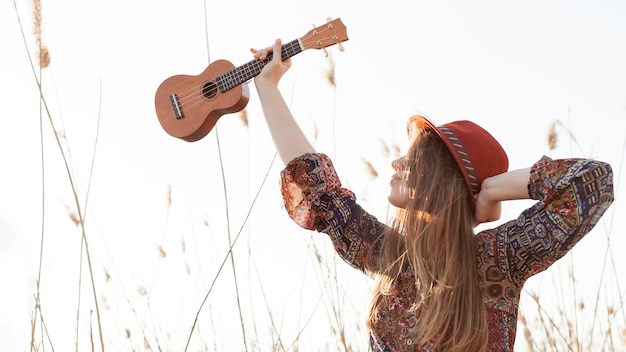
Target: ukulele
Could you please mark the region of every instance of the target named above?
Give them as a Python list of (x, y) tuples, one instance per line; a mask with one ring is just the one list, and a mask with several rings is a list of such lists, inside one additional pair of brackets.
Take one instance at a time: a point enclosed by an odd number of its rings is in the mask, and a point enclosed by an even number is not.
[[(186, 75), (177, 75), (167, 78), (158, 88), (155, 95), (155, 106), (157, 116), (162, 127), (169, 135), (189, 142), (198, 141), (208, 134), (222, 115), (241, 111), (245, 108), (249, 100), (249, 91), (246, 83), (259, 74), (263, 68), (273, 58), (271, 52), (265, 60), (254, 60), (237, 67), (227, 60), (218, 60), (212, 63), (200, 74), (196, 76)], [(324, 25), (314, 28), (303, 36), (288, 43), (282, 44), (281, 57), (283, 61), (307, 49), (322, 49), (348, 40), (346, 28), (339, 18), (334, 20), (330, 20)]]

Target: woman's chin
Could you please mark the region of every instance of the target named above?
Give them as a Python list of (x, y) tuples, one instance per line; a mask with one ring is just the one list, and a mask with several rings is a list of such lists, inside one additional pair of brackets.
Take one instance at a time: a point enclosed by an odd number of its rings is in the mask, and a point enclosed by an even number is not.
[(403, 208), (406, 206), (408, 199), (404, 199), (404, 197), (400, 197), (397, 195), (392, 193), (388, 195), (388, 200), (391, 205), (397, 208)]

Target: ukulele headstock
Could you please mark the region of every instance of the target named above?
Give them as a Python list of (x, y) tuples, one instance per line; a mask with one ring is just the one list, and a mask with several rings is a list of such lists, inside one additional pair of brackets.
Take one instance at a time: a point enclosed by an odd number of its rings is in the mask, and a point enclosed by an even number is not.
[(314, 28), (301, 37), (300, 40), (303, 50), (312, 49), (324, 49), (327, 47), (337, 44), (342, 52), (343, 48), (340, 43), (348, 40), (348, 37), (346, 27), (339, 18), (333, 20), (328, 19), (326, 24)]

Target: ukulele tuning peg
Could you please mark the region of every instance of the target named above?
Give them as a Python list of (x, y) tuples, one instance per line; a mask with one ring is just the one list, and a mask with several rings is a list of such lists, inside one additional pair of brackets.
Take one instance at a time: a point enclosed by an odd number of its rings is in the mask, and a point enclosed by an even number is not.
[(333, 28), (332, 19), (331, 17), (327, 17), (326, 20), (327, 25), (328, 23), (327, 27), (330, 28), (328, 29)]
[(326, 49), (327, 48), (323, 48), (323, 50), (325, 57), (328, 57), (328, 53)]
[(338, 47), (339, 51), (344, 52), (345, 49), (341, 43), (338, 43)]
[(319, 34), (318, 33), (315, 25), (314, 23), (312, 24), (313, 28), (312, 34), (315, 35)]

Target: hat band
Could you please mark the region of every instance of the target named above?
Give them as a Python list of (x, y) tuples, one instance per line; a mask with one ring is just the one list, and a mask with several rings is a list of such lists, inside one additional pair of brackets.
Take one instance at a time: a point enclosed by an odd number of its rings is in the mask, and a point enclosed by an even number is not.
[(454, 148), (455, 157), (468, 186), (472, 195), (478, 194), (480, 190), (480, 182), (468, 152), (462, 142), (454, 132), (446, 126), (438, 126), (437, 128), (442, 132), (449, 143)]

